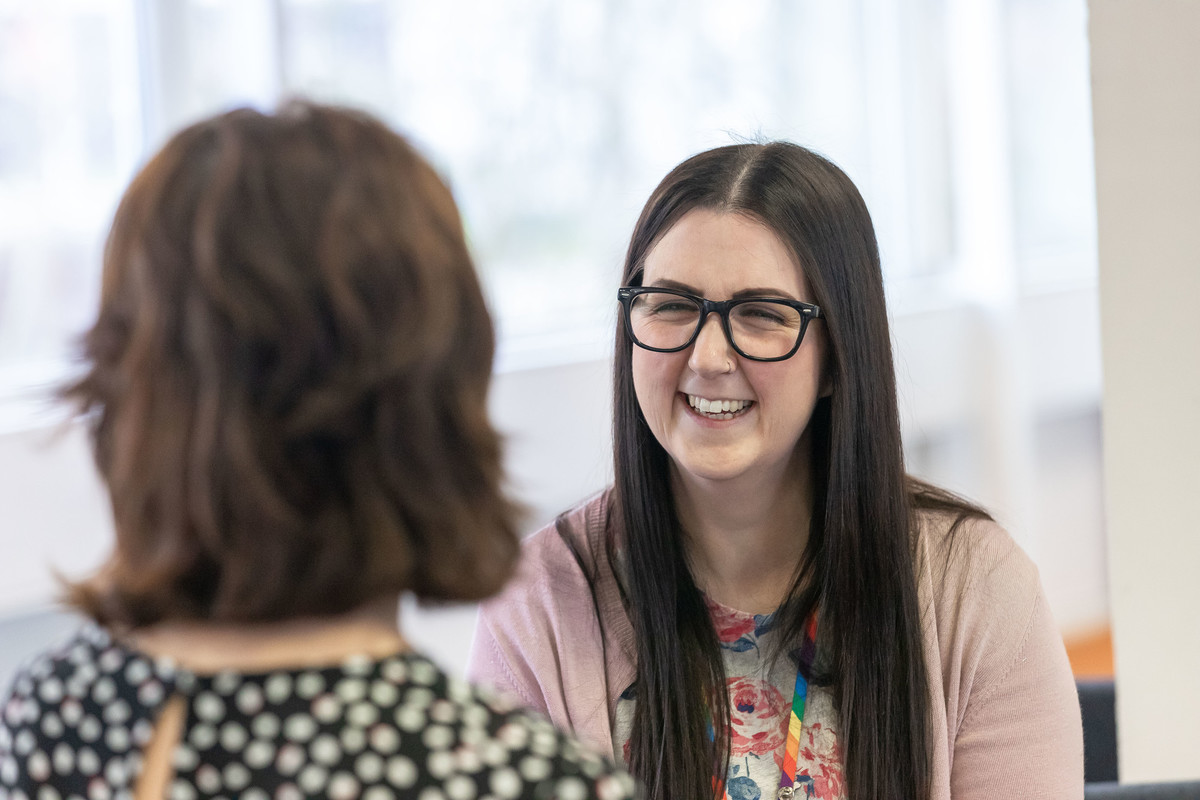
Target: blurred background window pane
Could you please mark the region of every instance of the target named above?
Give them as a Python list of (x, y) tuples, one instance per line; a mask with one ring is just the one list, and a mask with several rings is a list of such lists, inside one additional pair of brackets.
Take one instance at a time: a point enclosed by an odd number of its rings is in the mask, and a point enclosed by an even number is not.
[[(783, 137), (813, 147), (842, 165), (862, 189), (876, 221), (887, 277), (901, 313), (912, 296), (953, 295), (981, 266), (967, 261), (956, 238), (972, 201), (956, 188), (953, 80), (969, 87), (952, 63), (948, 0), (754, 0), (750, 2), (643, 0), (514, 0), (510, 2), (378, 0), (0, 0), (0, 388), (31, 364), (61, 366), (72, 334), (82, 327), (94, 300), (100, 239), (118, 193), (136, 165), (173, 130), (203, 115), (238, 105), (270, 106), (293, 94), (366, 108), (413, 136), (454, 185), (499, 323), (502, 355), (550, 348), (593, 358), (607, 349), (615, 306), (610, 297), (637, 210), (663, 174), (687, 154), (719, 144)], [(1036, 287), (1066, 280), (1094, 280), (1094, 233), (1084, 0), (995, 0), (1004, 23), (991, 33), (1003, 63), (1001, 96), (982, 100), (1007, 112), (1013, 248), (1021, 285)], [(569, 308), (553, 289), (566, 281), (574, 287)]]

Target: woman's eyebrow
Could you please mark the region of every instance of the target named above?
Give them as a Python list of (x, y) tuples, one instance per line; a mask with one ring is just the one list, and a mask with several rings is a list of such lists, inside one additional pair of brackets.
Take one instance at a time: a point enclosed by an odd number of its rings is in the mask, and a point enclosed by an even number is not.
[[(735, 292), (730, 299), (740, 299), (750, 297), (762, 297), (796, 299), (790, 293), (774, 287), (752, 287)], [(703, 292), (695, 287), (682, 282), (666, 278), (662, 278), (643, 285), (648, 288), (660, 288), (677, 290), (700, 296), (705, 296)]]

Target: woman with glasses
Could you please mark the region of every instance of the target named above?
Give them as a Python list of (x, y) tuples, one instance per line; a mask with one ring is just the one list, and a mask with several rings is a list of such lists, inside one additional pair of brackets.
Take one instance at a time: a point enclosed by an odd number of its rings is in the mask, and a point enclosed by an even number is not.
[(414, 651), (396, 628), (398, 593), (443, 600), (475, 600), (495, 593), (510, 576), (518, 553), (513, 507), (503, 493), (499, 441), (486, 415), (494, 335), (452, 196), (430, 165), (401, 137), (364, 113), (294, 102), (273, 115), (242, 109), (199, 122), (175, 135), (135, 178), (120, 204), (105, 253), (100, 315), (85, 340), (86, 372), (65, 394), (81, 407), (92, 433), (97, 464), (111, 497), (116, 535), (112, 557), (94, 577), (70, 586), (70, 603), (96, 621), (59, 649), (41, 656), (19, 675), (0, 708), (0, 798), (335, 800), (633, 797), (633, 781), (541, 720), (481, 694)]
[(624, 759), (654, 800), (793, 798), (992, 798), (1017, 788), (1024, 797), (1082, 797), (1082, 733), (1072, 674), (1032, 563), (982, 509), (905, 474), (880, 260), (868, 210), (848, 177), (827, 160), (793, 144), (727, 146), (696, 155), (676, 167), (653, 192), (635, 227), (624, 266), (614, 368), (614, 485), (528, 540), (521, 577), (482, 609), (469, 674), (507, 689), (595, 746)]

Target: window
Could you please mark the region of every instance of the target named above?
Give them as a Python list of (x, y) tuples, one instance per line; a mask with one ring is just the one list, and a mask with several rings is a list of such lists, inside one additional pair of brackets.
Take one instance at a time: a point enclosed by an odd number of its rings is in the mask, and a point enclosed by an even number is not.
[[(861, 187), (876, 220), (885, 267), (900, 312), (912, 296), (954, 293), (976, 266), (960, 246), (970, 222), (992, 214), (963, 189), (963, 169), (977, 160), (962, 120), (998, 107), (1011, 147), (985, 153), (1011, 181), (1012, 231), (1022, 280), (1037, 286), (1047, 276), (1092, 276), (1094, 259), (1083, 0), (995, 0), (1003, 26), (975, 33), (1001, 60), (1000, 81), (979, 83), (956, 62), (964, 13), (946, 0), (778, 0), (673, 2), (406, 0), (0, 0), (0, 293), (0, 402), (62, 373), (72, 337), (85, 325), (94, 304), (102, 236), (120, 191), (138, 163), (174, 129), (202, 115), (243, 103), (267, 107), (288, 93), (365, 107), (412, 136), (452, 182), (500, 326), (502, 364), (605, 353), (617, 307), (612, 295), (627, 239), (641, 204), (666, 170), (692, 151), (744, 139), (788, 137), (837, 160)], [(569, 306), (536, 289), (566, 282), (577, 288)], [(1008, 195), (985, 188), (978, 196), (1003, 205)]]

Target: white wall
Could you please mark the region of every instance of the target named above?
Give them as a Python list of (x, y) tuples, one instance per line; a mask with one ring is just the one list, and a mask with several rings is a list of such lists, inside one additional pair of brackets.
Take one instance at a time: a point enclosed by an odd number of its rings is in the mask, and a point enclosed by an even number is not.
[(1120, 774), (1130, 782), (1200, 778), (1200, 529), (1195, 502), (1200, 493), (1200, 270), (1200, 32), (1200, 4), (1192, 0), (1090, 0), (1100, 257), (1100, 278), (1104, 364), (1104, 434), (1114, 646), (1116, 659)]

